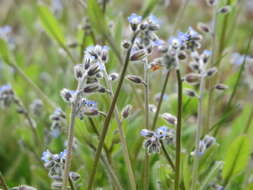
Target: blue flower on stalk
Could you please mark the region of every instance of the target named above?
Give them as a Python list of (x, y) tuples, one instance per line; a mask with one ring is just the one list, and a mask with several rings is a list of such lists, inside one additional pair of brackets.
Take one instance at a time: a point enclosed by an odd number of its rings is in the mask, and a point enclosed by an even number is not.
[(46, 163), (47, 162), (51, 159), (52, 155), (52, 154), (48, 149), (42, 153), (42, 155), (41, 160), (45, 162)]
[(162, 126), (158, 128), (157, 128), (155, 132), (157, 137), (160, 139), (165, 139), (167, 136), (168, 132), (168, 128), (166, 126)]
[(60, 159), (66, 159), (67, 154), (67, 150), (65, 149), (62, 153), (61, 151), (59, 155)]
[(166, 43), (162, 40), (160, 39), (158, 39), (153, 41), (152, 40), (152, 45), (155, 47), (160, 47)]
[(142, 16), (137, 15), (136, 13), (132, 13), (128, 18), (128, 22), (131, 24), (140, 24), (142, 21)]

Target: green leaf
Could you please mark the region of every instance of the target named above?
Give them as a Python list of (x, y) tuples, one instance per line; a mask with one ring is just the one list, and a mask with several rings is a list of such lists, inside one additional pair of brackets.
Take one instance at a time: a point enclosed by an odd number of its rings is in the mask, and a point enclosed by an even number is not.
[(148, 16), (153, 10), (158, 3), (160, 1), (156, 0), (148, 0), (146, 4), (145, 4), (142, 12), (144, 13), (142, 14), (144, 18)]
[(3, 39), (0, 38), (0, 56), (5, 62), (9, 62), (9, 56), (10, 58), (9, 51), (9, 50), (7, 42)]
[(63, 31), (62, 31), (58, 22), (54, 16), (46, 6), (41, 5), (39, 6), (38, 7), (38, 11), (39, 15), (42, 25), (47, 33), (62, 46), (65, 46), (65, 40)]
[(101, 8), (97, 2), (98, 1), (92, 0), (88, 0), (87, 3), (87, 12), (88, 16), (93, 28), (95, 28), (96, 31), (103, 35), (107, 35), (107, 26), (106, 21), (104, 17), (104, 15)]
[(231, 177), (232, 177), (238, 174), (246, 168), (250, 155), (250, 151), (249, 142), (247, 136), (243, 135), (238, 137), (237, 137), (233, 143), (228, 148), (225, 159), (225, 164), (223, 169), (222, 176), (225, 182), (226, 185), (228, 181)]

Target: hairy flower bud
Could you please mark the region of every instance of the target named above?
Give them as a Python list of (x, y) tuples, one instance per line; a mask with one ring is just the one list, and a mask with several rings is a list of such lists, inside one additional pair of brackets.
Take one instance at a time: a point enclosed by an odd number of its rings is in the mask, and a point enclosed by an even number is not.
[(164, 113), (160, 116), (170, 124), (175, 125), (177, 124), (177, 118), (171, 114), (169, 113)]
[(211, 67), (213, 68), (208, 69), (206, 73), (208, 77), (210, 77), (214, 76), (217, 72), (217, 68), (215, 67)]
[(198, 27), (197, 25), (199, 31), (203, 32), (204, 33), (210, 33), (210, 29), (209, 26), (203, 23), (198, 23)]
[(100, 71), (100, 67), (99, 64), (94, 64), (91, 66), (90, 67), (87, 73), (89, 75), (87, 76), (91, 76), (90, 77), (95, 75)]
[(223, 91), (229, 88), (228, 87), (228, 86), (224, 84), (219, 83), (219, 85), (218, 83), (215, 87), (215, 89)]
[(142, 50), (135, 51), (131, 54), (130, 59), (132, 61), (139, 61), (143, 59), (144, 59), (144, 58), (147, 54), (145, 50), (144, 49), (140, 49)]
[(77, 64), (79, 65), (75, 65), (74, 68), (74, 75), (77, 81), (78, 80), (79, 80), (83, 78), (84, 74), (83, 68), (81, 64)]
[(99, 84), (95, 83), (91, 83), (93, 84), (90, 84), (85, 87), (84, 86), (83, 92), (86, 93), (92, 93), (96, 92), (99, 88)]
[(73, 91), (69, 90), (65, 88), (61, 91), (61, 95), (64, 101), (68, 103), (72, 103), (74, 101), (75, 95), (75, 91)]
[(134, 75), (127, 75), (126, 78), (131, 81), (137, 84), (139, 84), (143, 83), (144, 85), (144, 82), (142, 78), (138, 76)]
[(109, 75), (109, 80), (113, 81), (118, 79), (119, 75), (118, 73), (114, 72)]
[(197, 95), (195, 91), (191, 89), (184, 89), (185, 94), (190, 97), (197, 97)]
[(80, 175), (78, 173), (74, 172), (70, 172), (69, 175), (70, 179), (74, 182), (75, 182), (80, 179)]
[(218, 13), (222, 14), (226, 14), (230, 12), (232, 10), (231, 7), (232, 6), (227, 6), (220, 8), (218, 11)]
[(184, 80), (190, 84), (195, 85), (193, 84), (198, 84), (200, 80), (201, 76), (200, 74), (192, 73), (188, 74), (184, 77)]

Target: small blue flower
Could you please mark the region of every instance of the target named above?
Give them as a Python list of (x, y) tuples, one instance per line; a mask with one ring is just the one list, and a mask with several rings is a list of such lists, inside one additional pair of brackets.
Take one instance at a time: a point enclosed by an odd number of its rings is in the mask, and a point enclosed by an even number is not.
[(148, 18), (148, 21), (152, 23), (151, 24), (159, 25), (160, 21), (156, 16), (152, 15), (151, 14)]
[(48, 149), (42, 153), (42, 155), (41, 160), (45, 162), (46, 163), (47, 162), (51, 159), (52, 155), (52, 154)]
[(153, 136), (156, 134), (154, 132), (146, 129), (142, 129), (140, 133), (140, 135), (146, 138), (148, 138)]
[(132, 13), (128, 18), (129, 23), (132, 24), (140, 24), (142, 21), (142, 16), (137, 15), (136, 13)]
[(7, 84), (0, 87), (0, 93), (7, 91), (11, 91), (12, 89), (11, 85)]
[(62, 152), (60, 152), (59, 157), (60, 155), (60, 159), (66, 159), (67, 154), (67, 150), (66, 149)]
[(212, 55), (212, 51), (208, 50), (204, 50), (202, 54), (207, 57), (210, 57)]
[(155, 132), (156, 132), (156, 134), (159, 139), (163, 139), (167, 137), (168, 129), (168, 127), (164, 126), (160, 126), (162, 127), (157, 128)]
[(162, 40), (159, 39), (152, 41), (152, 45), (155, 47), (159, 47), (165, 44), (166, 43)]

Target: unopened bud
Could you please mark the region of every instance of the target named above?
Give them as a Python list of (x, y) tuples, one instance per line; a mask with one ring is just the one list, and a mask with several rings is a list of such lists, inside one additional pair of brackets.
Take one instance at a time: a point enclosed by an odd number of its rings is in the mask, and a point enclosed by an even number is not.
[(129, 49), (131, 45), (132, 44), (128, 41), (124, 40), (121, 45), (123, 45), (121, 46), (125, 49)]
[(73, 91), (69, 90), (65, 88), (61, 91), (61, 95), (64, 101), (68, 103), (69, 103), (73, 102), (75, 95), (75, 91)]
[(226, 14), (230, 12), (232, 10), (231, 7), (232, 6), (227, 6), (220, 8), (218, 11), (218, 13), (222, 14)]
[(89, 75), (87, 76), (93, 76), (97, 74), (100, 70), (100, 66), (97, 64), (93, 64), (89, 69), (87, 74)]
[(83, 68), (81, 64), (77, 64), (79, 65), (75, 65), (74, 68), (74, 75), (77, 81), (78, 80), (79, 80), (83, 78), (84, 73)]
[(80, 179), (80, 175), (78, 173), (74, 172), (70, 172), (69, 175), (70, 179), (74, 182), (75, 182)]
[(131, 56), (130, 55), (130, 60), (133, 61), (138, 61), (143, 59), (146, 55), (146, 51), (143, 49), (133, 52)]
[(215, 67), (211, 67), (213, 68), (208, 69), (206, 73), (208, 77), (210, 77), (214, 76), (217, 72), (217, 68)]
[(99, 85), (95, 83), (93, 84), (87, 85), (83, 90), (84, 93), (91, 93), (95, 92), (99, 89)]
[(187, 74), (184, 78), (184, 80), (190, 84), (194, 84), (192, 85), (197, 84), (198, 84), (201, 77), (201, 75), (200, 74), (190, 73), (191, 74)]
[(191, 89), (186, 89), (184, 90), (186, 95), (190, 97), (196, 97), (197, 95), (195, 91)]
[(121, 114), (123, 119), (127, 119), (132, 109), (132, 105), (128, 104), (129, 105), (126, 105), (123, 109)]
[(187, 56), (186, 52), (182, 51), (180, 53), (179, 51), (178, 58), (181, 60), (185, 60)]
[(139, 84), (144, 83), (143, 79), (141, 77), (134, 75), (127, 75), (127, 77), (126, 78), (131, 81), (137, 84)]
[(228, 87), (228, 86), (224, 84), (219, 83), (219, 85), (218, 83), (215, 87), (215, 89), (223, 91), (229, 88)]
[(119, 75), (118, 73), (114, 72), (109, 75), (109, 80), (113, 81), (118, 79)]
[(212, 6), (216, 5), (217, 1), (218, 0), (206, 0), (206, 1), (209, 6)]
[(96, 116), (100, 113), (99, 112), (96, 108), (90, 108), (86, 110), (82, 113), (85, 115), (90, 116)]
[(210, 33), (210, 30), (209, 26), (203, 23), (198, 23), (198, 26), (197, 26), (199, 30), (200, 31), (204, 33)]
[(171, 114), (169, 113), (164, 113), (160, 116), (170, 124), (175, 125), (177, 124), (177, 118)]

